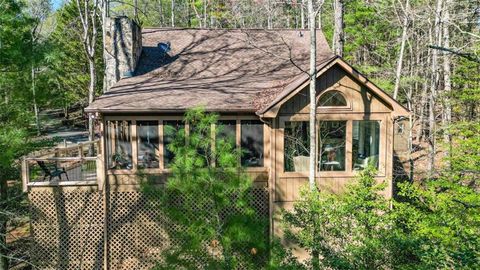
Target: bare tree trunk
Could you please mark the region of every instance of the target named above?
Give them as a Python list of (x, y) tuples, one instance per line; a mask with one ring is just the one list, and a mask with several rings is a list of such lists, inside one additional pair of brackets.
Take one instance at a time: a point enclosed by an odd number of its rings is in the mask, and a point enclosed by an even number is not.
[[(428, 93), (429, 89), (428, 80), (425, 79), (422, 85), (422, 91), (420, 103), (419, 123), (419, 127), (417, 131), (417, 138), (418, 142), (424, 141), (427, 135), (426, 131), (427, 129), (427, 117)], [(430, 67), (432, 58), (431, 56), (432, 50), (428, 50), (428, 54), (427, 57), (423, 58), (419, 66)], [(429, 26), (428, 36), (430, 44), (433, 41), (431, 31), (433, 30)], [(419, 74), (427, 78), (428, 70), (424, 70)], [(417, 45), (416, 51), (419, 51), (419, 47)], [(417, 36), (415, 37), (418, 39), (421, 37)]]
[(308, 0), (308, 16), (309, 20), (310, 42), (310, 69), (309, 73), (310, 81), (309, 93), (310, 101), (310, 111), (309, 115), (310, 121), (309, 125), (310, 129), (310, 153), (309, 166), (309, 185), (311, 190), (314, 190), (316, 187), (315, 181), (316, 163), (316, 72), (316, 40), (315, 17), (315, 13), (313, 7), (313, 0)]
[(335, 54), (343, 58), (344, 38), (344, 0), (335, 0), (334, 3), (334, 26), (333, 49)]
[[(94, 58), (90, 58), (92, 59), (89, 59), (90, 82), (88, 96), (88, 103), (90, 104), (94, 101), (96, 84), (96, 69), (95, 65)], [(93, 116), (91, 113), (88, 118), (89, 137), (89, 141), (93, 141), (95, 139), (94, 120)], [(92, 154), (94, 153), (89, 153)]]
[[(428, 170), (429, 176), (433, 175), (435, 171), (436, 142), (436, 118), (435, 109), (436, 105), (437, 89), (439, 77), (438, 64), (438, 54), (437, 50), (432, 50), (431, 75), (430, 93), (429, 100), (429, 137)], [(442, 8), (443, 0), (437, 0), (436, 6), (434, 32), (434, 41), (440, 45), (441, 37), (440, 25), (441, 23), (441, 12)]]
[[(109, 5), (109, 1), (107, 0), (102, 0), (101, 5), (101, 9), (102, 35), (102, 47), (103, 57), (105, 68), (106, 69), (107, 58), (106, 43), (106, 31), (107, 33), (106, 24), (106, 20), (108, 16), (109, 10), (108, 12)], [(103, 81), (103, 92), (105, 93), (107, 90), (107, 81), (106, 72), (104, 72)]]
[(402, 33), (400, 50), (395, 77), (395, 82), (393, 96), (394, 99), (397, 99), (401, 75), (405, 46), (407, 38), (407, 33), (409, 21), (408, 17), (409, 15), (409, 0), (406, 0), (405, 6), (404, 9), (404, 16), (402, 28)]
[(137, 21), (139, 21), (138, 18), (138, 0), (134, 0), (134, 17), (135, 21), (139, 22)]
[[(445, 152), (446, 156), (450, 156), (452, 145), (452, 141), (451, 134), (449, 130), (452, 116), (451, 99), (450, 94), (451, 96), (451, 54), (445, 53), (443, 60), (443, 64), (444, 96), (444, 111), (442, 121), (443, 119), (444, 137), (444, 141), (448, 147)], [(448, 48), (450, 47), (450, 39), (449, 26), (450, 14), (449, 9), (451, 4), (451, 0), (445, 0), (445, 4), (443, 12), (443, 47)]]
[(271, 0), (267, 0), (267, 27), (268, 29), (272, 29), (273, 27), (273, 23), (272, 12), (273, 14), (272, 2)]
[(322, 11), (320, 8), (318, 11), (318, 16), (317, 14), (318, 18), (318, 29), (322, 30), (323, 26), (322, 25)]
[(305, 29), (305, 11), (304, 13), (305, 5), (305, 0), (302, 0), (301, 4), (300, 5), (301, 8), (300, 9), (301, 19), (300, 17), (301, 21), (301, 29)]
[(175, 6), (175, 0), (171, 0), (171, 27), (175, 27), (175, 12), (174, 14)]
[[(407, 108), (413, 113), (410, 113), (408, 118), (409, 122), (408, 137), (408, 150), (409, 172), (409, 181), (413, 183), (414, 166), (414, 162), (412, 154), (413, 154), (413, 130), (414, 122), (413, 115), (414, 115), (413, 111), (414, 109), (412, 105), (414, 89), (417, 86), (410, 85), (409, 90), (406, 95), (407, 99)], [(410, 72), (410, 76), (413, 76), (413, 69), (411, 69)], [(413, 53), (410, 54), (413, 55)]]
[[(5, 270), (9, 269), (9, 261), (7, 257), (8, 253), (7, 244), (6, 245), (7, 225), (7, 219), (5, 215), (6, 214), (1, 214), (0, 217), (0, 270)], [(7, 201), (8, 197), (7, 189), (8, 187), (6, 179), (4, 179), (0, 172), (0, 201), (3, 202)]]
[(39, 117), (39, 112), (38, 105), (36, 99), (36, 94), (35, 75), (35, 69), (33, 65), (32, 65), (31, 69), (32, 85), (32, 94), (34, 111), (35, 121), (37, 133), (37, 136), (40, 136), (41, 134), (40, 122)]
[(203, 3), (203, 27), (206, 28), (207, 28), (207, 0), (204, 0)]
[(163, 4), (162, 0), (160, 0), (159, 2), (158, 0), (158, 5), (159, 11), (158, 9), (160, 16), (160, 26), (163, 27), (165, 26), (165, 20), (164, 15)]
[[(90, 82), (88, 92), (88, 104), (90, 104), (94, 101), (96, 84), (95, 50), (96, 46), (97, 28), (97, 12), (98, 8), (99, 0), (95, 0), (92, 7), (85, 2), (82, 8), (79, 0), (76, 1), (76, 2), (80, 20), (83, 28), (82, 37), (83, 46), (89, 63), (90, 78)], [(94, 122), (93, 115), (89, 114), (88, 118), (89, 140), (94, 140)], [(89, 151), (89, 155), (93, 155), (93, 144)]]
[[(316, 66), (316, 35), (315, 22), (316, 16), (313, 5), (313, 0), (308, 0), (308, 12), (310, 39), (310, 66), (309, 75), (310, 79), (309, 92), (310, 101), (309, 120), (309, 124), (310, 132), (309, 136), (310, 140), (309, 171), (309, 185), (310, 191), (316, 190), (316, 185), (315, 181), (316, 175), (316, 114), (316, 77), (317, 73)], [(313, 247), (312, 254), (312, 265), (314, 270), (319, 269), (320, 264), (319, 261), (319, 250)], [(313, 239), (316, 239), (317, 234), (315, 230), (313, 233)]]
[(429, 83), (425, 82), (423, 84), (421, 98), (420, 102), (419, 123), (419, 127), (417, 131), (417, 135), (416, 135), (418, 142), (422, 142), (425, 137), (426, 131), (426, 112), (428, 100), (428, 84)]

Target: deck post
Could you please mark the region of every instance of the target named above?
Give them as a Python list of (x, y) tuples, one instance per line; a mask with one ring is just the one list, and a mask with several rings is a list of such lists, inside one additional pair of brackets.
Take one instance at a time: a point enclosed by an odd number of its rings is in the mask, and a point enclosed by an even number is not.
[(105, 184), (105, 171), (104, 164), (103, 160), (102, 155), (97, 155), (96, 163), (96, 167), (97, 181), (98, 189), (101, 191), (103, 191)]
[(80, 143), (78, 147), (78, 155), (81, 159), (84, 155), (83, 152), (83, 144)]
[(22, 174), (22, 188), (23, 192), (27, 192), (28, 191), (29, 173), (29, 167), (28, 160), (24, 157), (22, 160), (22, 166), (21, 170)]

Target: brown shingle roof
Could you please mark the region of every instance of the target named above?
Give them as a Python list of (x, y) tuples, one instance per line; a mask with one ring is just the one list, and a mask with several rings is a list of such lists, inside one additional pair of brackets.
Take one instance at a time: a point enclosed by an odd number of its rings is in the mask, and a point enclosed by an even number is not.
[[(140, 112), (145, 111), (158, 112), (183, 110), (196, 106), (203, 106), (210, 111), (255, 112), (270, 102), (290, 84), (302, 76), (303, 70), (308, 70), (309, 56), (309, 36), (307, 31), (293, 30), (259, 30), (255, 29), (217, 30), (195, 29), (144, 29), (142, 33), (143, 37), (143, 49), (141, 58), (134, 77), (122, 79), (87, 108), (87, 112)], [(322, 33), (318, 30), (317, 37), (318, 64), (322, 63), (333, 56)], [(171, 50), (165, 56), (157, 45), (161, 43), (171, 43)]]

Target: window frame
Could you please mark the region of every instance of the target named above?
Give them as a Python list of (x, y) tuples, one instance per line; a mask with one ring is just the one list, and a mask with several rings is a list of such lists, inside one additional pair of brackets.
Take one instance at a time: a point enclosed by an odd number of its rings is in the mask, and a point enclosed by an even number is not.
[[(134, 150), (133, 145), (135, 144), (136, 136), (136, 128), (134, 128), (134, 124), (132, 120), (128, 119), (110, 119), (107, 121), (130, 121), (130, 145), (132, 168), (130, 169), (110, 169), (109, 162), (110, 157), (108, 155), (110, 150), (113, 153), (117, 143), (116, 138), (116, 134), (114, 125), (110, 125), (111, 130), (106, 130), (109, 126), (106, 121), (102, 122), (103, 128), (102, 137), (104, 137), (103, 144), (102, 155), (103, 153), (105, 165), (104, 165), (107, 171), (123, 171), (128, 172), (132, 171), (134, 167), (137, 167), (134, 163), (137, 158), (133, 156), (137, 154)], [(108, 139), (112, 139), (112, 145), (109, 145)], [(109, 146), (110, 148), (112, 149), (108, 150)]]
[[(139, 116), (131, 115), (104, 115), (102, 122), (102, 136), (101, 141), (106, 151), (106, 146), (108, 143), (106, 135), (107, 133), (107, 121), (131, 121), (132, 137), (131, 143), (132, 151), (132, 169), (109, 169), (105, 166), (108, 175), (136, 174), (140, 171), (149, 174), (155, 174), (170, 173), (172, 169), (165, 168), (164, 159), (164, 136), (163, 121), (179, 120), (183, 120), (185, 116), (175, 115)], [(140, 169), (138, 166), (138, 150), (137, 121), (158, 121), (159, 151), (159, 168), (144, 168)], [(267, 171), (271, 164), (270, 155), (270, 127), (264, 123), (263, 126), (263, 167), (246, 167), (246, 172), (263, 172)], [(257, 116), (243, 115), (220, 115), (218, 120), (232, 120), (236, 121), (236, 137), (235, 141), (237, 149), (240, 149), (241, 141), (241, 120), (260, 120)], [(215, 124), (212, 130), (212, 134), (213, 148), (215, 141)], [(185, 122), (185, 130), (188, 137), (189, 129), (189, 124)]]
[[(352, 165), (353, 167), (353, 121), (360, 121), (364, 120), (379, 121), (380, 126), (379, 141), (379, 168), (376, 177), (384, 177), (387, 175), (386, 170), (386, 152), (388, 132), (387, 131), (388, 113), (373, 113), (369, 114), (357, 113), (333, 114), (325, 113), (322, 114), (316, 113), (317, 122), (316, 127), (318, 133), (319, 126), (318, 121), (346, 121), (346, 130), (345, 153), (346, 158), (344, 171), (319, 171), (317, 168), (316, 175), (317, 178), (350, 178), (355, 176), (359, 172), (353, 170)], [(279, 177), (296, 177), (309, 178), (309, 172), (291, 172), (285, 171), (285, 160), (284, 131), (286, 122), (305, 121), (309, 122), (309, 114), (297, 114), (293, 115), (279, 116), (279, 124), (277, 142), (279, 145), (278, 151), (279, 155), (277, 162), (280, 163), (276, 167)], [(316, 153), (318, 153), (318, 142), (317, 145)]]
[[(379, 121), (373, 120), (367, 119), (369, 120), (353, 120), (352, 123), (352, 164), (352, 170), (357, 171), (362, 171), (360, 170), (355, 170), (354, 166), (355, 164), (355, 162), (353, 156), (353, 132), (354, 122), (359, 122), (359, 125), (361, 121), (366, 122), (379, 122), (378, 130), (379, 132), (378, 137), (379, 135), (378, 142), (378, 150), (377, 148), (378, 153), (377, 156), (379, 160), (378, 161), (377, 168), (374, 168), (378, 170), (380, 167), (380, 152), (378, 152), (382, 149), (380, 149), (381, 141), (381, 124), (383, 124)], [(360, 149), (360, 139), (359, 142), (359, 146), (358, 146)], [(360, 124), (359, 127), (360, 129)]]
[(152, 120), (136, 119), (135, 121), (135, 125), (136, 133), (135, 131), (136, 141), (137, 162), (136, 160), (137, 168), (138, 170), (138, 156), (140, 145), (139, 147), (140, 141), (140, 136), (138, 136), (138, 129), (137, 122), (152, 122), (156, 121), (157, 123), (157, 134), (159, 138), (158, 139), (158, 157), (159, 167), (145, 168), (143, 168), (139, 169), (143, 171), (147, 170), (151, 170), (160, 169), (161, 165), (160, 166), (160, 162), (164, 162), (159, 159), (163, 159), (163, 155), (160, 154), (160, 151), (163, 150), (163, 133), (161, 136), (160, 131), (160, 124), (161, 126), (160, 120)]
[(323, 106), (317, 105), (317, 113), (320, 112), (336, 110), (347, 110), (351, 111), (352, 109), (352, 104), (347, 96), (341, 89), (337, 89), (336, 87), (332, 87), (332, 88), (325, 90), (320, 94), (318, 96), (316, 99), (316, 104), (319, 104), (321, 98), (326, 94), (333, 91), (337, 92), (344, 98), (346, 102), (346, 106)]

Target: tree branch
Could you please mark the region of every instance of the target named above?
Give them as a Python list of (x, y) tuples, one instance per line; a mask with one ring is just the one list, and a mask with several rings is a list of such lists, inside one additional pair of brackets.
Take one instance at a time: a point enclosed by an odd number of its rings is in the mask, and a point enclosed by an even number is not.
[(471, 53), (469, 53), (457, 51), (453, 49), (435, 45), (430, 45), (427, 47), (434, 49), (451, 53), (455, 55), (459, 56), (471, 61), (475, 62), (480, 63), (480, 58)]

